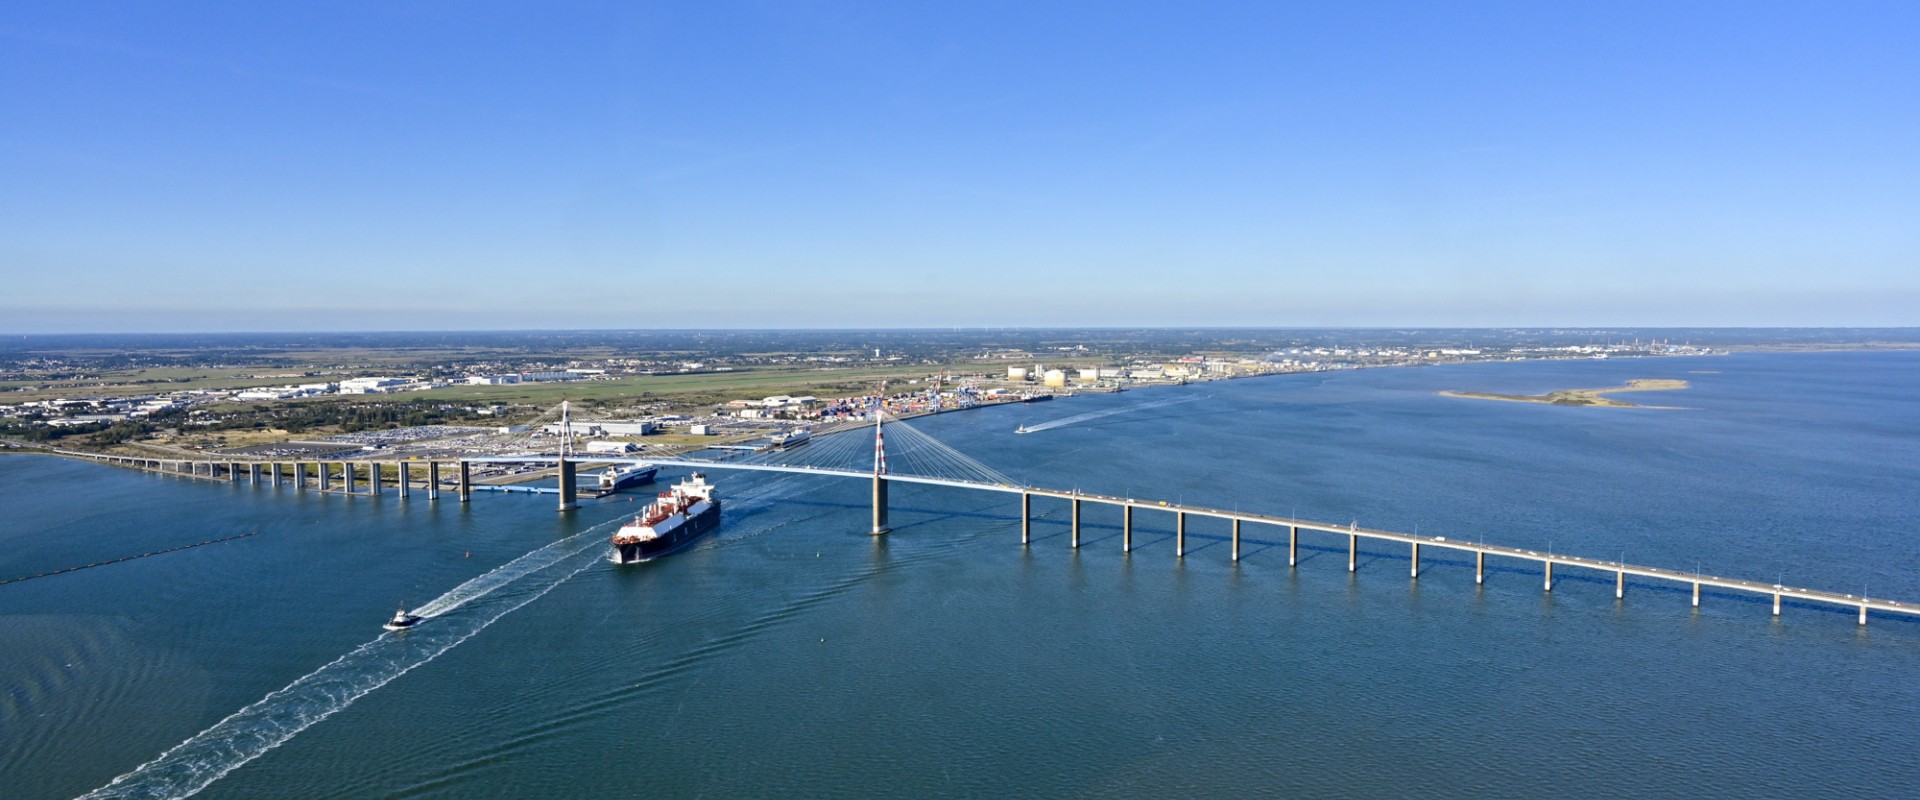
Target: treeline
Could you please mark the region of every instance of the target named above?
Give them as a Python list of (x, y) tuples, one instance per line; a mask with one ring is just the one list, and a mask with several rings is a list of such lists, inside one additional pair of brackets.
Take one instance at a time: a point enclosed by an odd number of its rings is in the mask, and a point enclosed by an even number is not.
[(38, 425), (18, 420), (0, 420), (0, 437), (16, 438), (31, 442), (42, 443), (77, 437), (85, 437), (86, 443), (97, 446), (108, 446), (143, 437), (155, 431), (157, 427), (145, 421), (135, 420), (104, 421), (62, 426)]

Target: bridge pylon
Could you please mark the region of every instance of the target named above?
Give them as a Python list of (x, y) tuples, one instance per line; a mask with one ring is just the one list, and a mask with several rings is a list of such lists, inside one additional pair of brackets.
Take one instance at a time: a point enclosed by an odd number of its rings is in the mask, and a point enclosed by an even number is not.
[(875, 452), (873, 478), (872, 511), (872, 527), (869, 535), (878, 536), (888, 533), (890, 529), (888, 525), (888, 484), (886, 478), (886, 466), (883, 434), (882, 430), (884, 410), (880, 408), (875, 409)]

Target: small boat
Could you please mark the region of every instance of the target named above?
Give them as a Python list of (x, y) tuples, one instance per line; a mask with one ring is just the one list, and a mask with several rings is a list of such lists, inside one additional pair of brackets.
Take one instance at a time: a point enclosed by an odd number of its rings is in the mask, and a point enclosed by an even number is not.
[(1024, 425), (1019, 427), (1016, 431), (1017, 434), (1024, 434), (1028, 433), (1028, 430)]
[(416, 626), (425, 618), (419, 615), (407, 613), (406, 609), (402, 606), (395, 615), (383, 628), (390, 631), (407, 629)]

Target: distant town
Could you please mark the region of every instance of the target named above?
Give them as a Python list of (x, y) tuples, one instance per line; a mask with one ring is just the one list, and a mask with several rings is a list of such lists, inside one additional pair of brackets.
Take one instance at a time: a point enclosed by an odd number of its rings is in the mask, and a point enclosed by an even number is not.
[(1748, 332), (1525, 330), (1444, 331), (1019, 331), (506, 333), (363, 336), (289, 335), (178, 337), (22, 337), (0, 349), (0, 436), (14, 441), (111, 450), (275, 454), (402, 450), (431, 455), (523, 448), (527, 437), (559, 434), (551, 409), (570, 400), (579, 450), (591, 453), (684, 451), (713, 436), (745, 441), (794, 424), (828, 425), (866, 418), (877, 408), (910, 415), (1154, 386), (1294, 373), (1493, 361), (1699, 356), (1758, 346), (1913, 346), (1904, 334), (1847, 342), (1843, 332), (1763, 336)]

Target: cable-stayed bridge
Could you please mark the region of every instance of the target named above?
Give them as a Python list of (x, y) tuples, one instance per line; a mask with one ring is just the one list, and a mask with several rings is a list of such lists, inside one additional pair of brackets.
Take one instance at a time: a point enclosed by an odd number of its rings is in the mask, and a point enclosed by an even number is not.
[[(1347, 571), (1358, 572), (1360, 541), (1407, 547), (1410, 579), (1421, 577), (1423, 548), (1473, 556), (1476, 585), (1486, 582), (1488, 556), (1539, 565), (1544, 592), (1553, 591), (1556, 566), (1614, 576), (1616, 600), (1624, 601), (1628, 579), (1689, 586), (1696, 609), (1705, 589), (1771, 597), (1773, 616), (1780, 616), (1784, 599), (1857, 612), (1858, 623), (1866, 624), (1869, 610), (1920, 617), (1920, 604), (1571, 555), (1398, 532), (1162, 501), (1038, 487), (1020, 482), (899, 420), (885, 421), (877, 417), (871, 424), (844, 424), (812, 435), (805, 444), (784, 447), (772, 444), (744, 449), (709, 448), (665, 457), (572, 456), (570, 452), (538, 453), (382, 463), (369, 461), (219, 461), (149, 458), (55, 450), (57, 454), (169, 474), (283, 486), (282, 465), (293, 488), (343, 494), (378, 496), (385, 493), (383, 471), (391, 474), (396, 495), (408, 498), (422, 471), (428, 500), (438, 500), (443, 486), (452, 486), (463, 503), (471, 498), (473, 465), (502, 463), (552, 465), (562, 512), (577, 506), (576, 473), (579, 463), (652, 465), (695, 469), (775, 472), (872, 481), (872, 534), (888, 533), (888, 486), (897, 482), (1020, 495), (1021, 545), (1031, 545), (1035, 498), (1069, 502), (1070, 547), (1080, 548), (1084, 505), (1118, 506), (1122, 513), (1122, 550), (1134, 551), (1134, 517), (1139, 510), (1173, 516), (1175, 558), (1186, 558), (1189, 520), (1208, 519), (1230, 523), (1231, 560), (1242, 559), (1242, 526), (1252, 524), (1287, 532), (1288, 567), (1298, 567), (1301, 534), (1345, 541)], [(453, 481), (442, 482), (442, 467), (453, 470)], [(364, 481), (356, 475), (356, 466), (365, 471)]]

